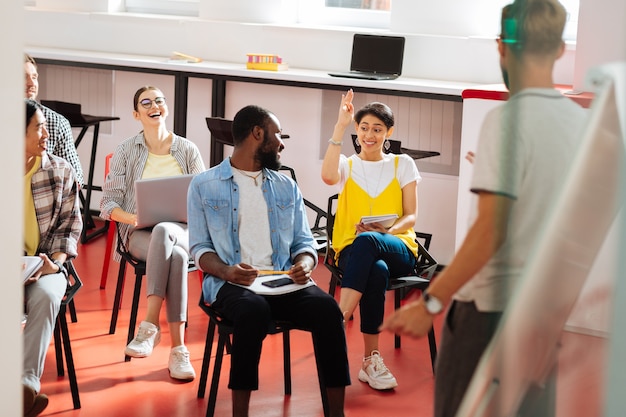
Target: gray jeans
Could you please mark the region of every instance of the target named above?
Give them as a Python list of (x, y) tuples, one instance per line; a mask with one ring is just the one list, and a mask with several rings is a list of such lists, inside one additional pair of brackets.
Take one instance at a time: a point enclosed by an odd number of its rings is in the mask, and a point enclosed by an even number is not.
[(43, 275), (39, 280), (24, 287), (27, 319), (23, 332), (23, 351), (24, 355), (23, 362), (23, 372), (22, 383), (32, 388), (38, 393), (40, 389), (40, 379), (44, 369), (44, 364), (62, 299), (65, 294), (67, 286), (67, 280), (63, 273)]
[(164, 222), (156, 225), (152, 230), (140, 229), (131, 232), (128, 245), (130, 253), (135, 257), (146, 261), (147, 287), (147, 296), (155, 295), (165, 299), (168, 323), (187, 321), (188, 282), (187, 284), (189, 253), (189, 244), (187, 224), (182, 223)]

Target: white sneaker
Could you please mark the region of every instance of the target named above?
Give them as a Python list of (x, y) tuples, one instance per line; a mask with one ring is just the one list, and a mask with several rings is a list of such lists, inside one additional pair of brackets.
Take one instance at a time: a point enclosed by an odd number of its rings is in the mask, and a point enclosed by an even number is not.
[(158, 345), (161, 337), (160, 330), (156, 325), (146, 321), (141, 321), (136, 337), (125, 347), (125, 354), (131, 357), (137, 358), (141, 358), (149, 356), (152, 353), (154, 346)]
[(397, 381), (385, 365), (379, 351), (374, 350), (369, 357), (364, 358), (362, 367), (359, 372), (358, 379), (362, 382), (367, 382), (373, 389), (380, 390), (388, 390), (397, 387)]
[(189, 352), (185, 345), (181, 345), (171, 349), (169, 358), (168, 367), (171, 377), (175, 379), (184, 380), (193, 380), (195, 377), (195, 372), (190, 362)]

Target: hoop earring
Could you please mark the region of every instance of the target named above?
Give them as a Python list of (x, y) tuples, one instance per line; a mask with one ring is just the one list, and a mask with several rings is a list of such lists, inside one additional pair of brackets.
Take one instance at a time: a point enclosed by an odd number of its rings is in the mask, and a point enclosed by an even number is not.
[(391, 145), (389, 140), (387, 139), (385, 139), (383, 146), (385, 151), (388, 152), (389, 152)]

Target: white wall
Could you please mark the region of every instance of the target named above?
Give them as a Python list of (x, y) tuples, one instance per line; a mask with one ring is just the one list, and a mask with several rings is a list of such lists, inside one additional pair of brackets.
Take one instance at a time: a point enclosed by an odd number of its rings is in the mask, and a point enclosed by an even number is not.
[(0, 241), (0, 262), (4, 271), (2, 275), (3, 297), (0, 307), (0, 333), (3, 339), (0, 366), (2, 373), (0, 380), (0, 401), (1, 415), (9, 417), (22, 416), (21, 385), (22, 363), (22, 342), (20, 325), (23, 305), (22, 286), (17, 278), (21, 270), (20, 256), (23, 250), (23, 227), (22, 192), (24, 165), (24, 117), (25, 111), (23, 85), (23, 43), (21, 38), (16, 38), (15, 33), (19, 33), (24, 29), (21, 23), (23, 14), (21, 2), (9, 2), (2, 5), (3, 10), (0, 16), (0, 48), (4, 62), (0, 84), (3, 97), (0, 101), (0, 124), (3, 130), (3, 151), (6, 155), (0, 167), (0, 173), (3, 179), (3, 192), (5, 196), (0, 219), (0, 229), (3, 237)]

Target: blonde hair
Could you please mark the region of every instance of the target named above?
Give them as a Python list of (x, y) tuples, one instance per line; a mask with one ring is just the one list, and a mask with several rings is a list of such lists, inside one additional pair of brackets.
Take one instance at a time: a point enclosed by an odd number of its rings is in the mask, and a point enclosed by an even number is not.
[(567, 13), (563, 5), (556, 0), (516, 0), (502, 9), (501, 26), (501, 41), (508, 45), (515, 54), (524, 54), (547, 55), (557, 52), (563, 43), (562, 36), (566, 20)]

